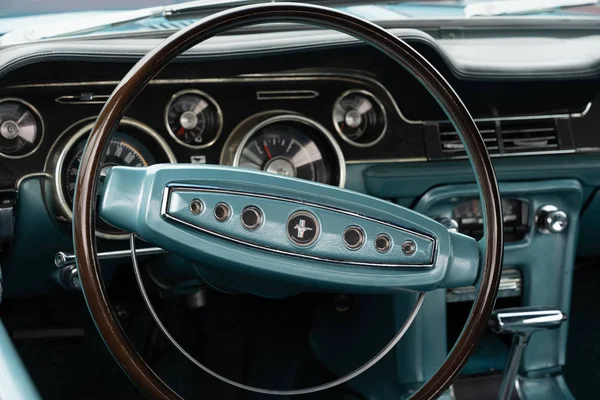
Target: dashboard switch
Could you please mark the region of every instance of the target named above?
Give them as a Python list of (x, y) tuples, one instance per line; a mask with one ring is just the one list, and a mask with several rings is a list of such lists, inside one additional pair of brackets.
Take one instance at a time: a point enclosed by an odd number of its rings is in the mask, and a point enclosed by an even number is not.
[(376, 237), (375, 242), (375, 247), (377, 251), (381, 253), (385, 253), (389, 251), (392, 247), (392, 239), (386, 234), (380, 234)]
[(402, 250), (405, 255), (410, 256), (414, 254), (416, 252), (417, 248), (415, 243), (411, 240), (407, 240), (402, 243)]
[(262, 211), (258, 208), (254, 206), (247, 206), (242, 212), (241, 218), (241, 222), (244, 228), (248, 230), (256, 230), (262, 225), (263, 221), (263, 215)]
[(191, 202), (189, 207), (192, 214), (197, 215), (202, 213), (204, 209), (204, 205), (202, 201), (198, 199), (193, 199)]
[(357, 250), (362, 247), (365, 241), (365, 233), (363, 229), (357, 226), (350, 226), (344, 231), (343, 236), (343, 240), (346, 247), (351, 250)]
[(552, 205), (546, 205), (540, 208), (539, 208), (536, 214), (536, 225), (539, 231), (543, 233), (560, 233), (566, 230), (568, 223), (568, 217), (565, 212)]
[(231, 209), (229, 205), (223, 202), (219, 202), (221, 203), (216, 204), (214, 208), (214, 213), (215, 219), (219, 221), (220, 222), (224, 222), (228, 220), (231, 215)]

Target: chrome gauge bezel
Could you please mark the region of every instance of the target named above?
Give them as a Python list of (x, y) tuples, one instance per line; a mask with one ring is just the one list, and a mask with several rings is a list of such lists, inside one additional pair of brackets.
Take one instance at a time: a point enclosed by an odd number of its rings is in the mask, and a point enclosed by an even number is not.
[[(54, 169), (53, 190), (55, 192), (59, 210), (67, 219), (70, 222), (73, 218), (73, 213), (69, 206), (62, 188), (63, 188), (62, 175), (67, 155), (76, 144), (86, 135), (90, 133), (95, 123), (95, 118), (92, 118), (92, 122), (86, 124), (80, 128), (70, 137), (62, 148), (57, 159)], [(148, 126), (136, 120), (128, 118), (122, 118), (120, 125), (131, 127), (148, 136), (157, 143), (166, 156), (170, 163), (177, 163), (177, 159), (168, 144), (158, 133)], [(129, 238), (130, 234), (110, 234), (96, 230), (96, 235), (101, 238), (112, 240), (124, 240)], [(58, 138), (57, 143), (61, 141), (62, 136), (68, 134), (70, 129), (68, 129)], [(79, 121), (71, 126), (76, 126), (91, 118)]]
[[(386, 108), (379, 98), (369, 91), (361, 89), (351, 89), (342, 93), (335, 101), (332, 108), (331, 117), (334, 128), (342, 140), (343, 140), (353, 146), (361, 148), (365, 148), (370, 147), (380, 142), (386, 134), (388, 126), (388, 121)], [(383, 117), (383, 126), (382, 130), (376, 138), (375, 140), (365, 143), (359, 143), (349, 138), (344, 134), (341, 131), (336, 121), (334, 111), (341, 100), (351, 94), (361, 94), (371, 99), (379, 107)]]
[(45, 128), (44, 121), (39, 111), (30, 103), (22, 99), (14, 97), (9, 97), (0, 99), (0, 103), (10, 102), (11, 101), (20, 103), (31, 110), (35, 115), (39, 121), (40, 125), (39, 127), (40, 131), (40, 135), (38, 144), (29, 152), (25, 154), (17, 156), (8, 155), (0, 152), (0, 157), (8, 159), (22, 159), (30, 156), (38, 151), (42, 144), (44, 139), (45, 132)]
[[(178, 144), (191, 149), (204, 149), (213, 145), (219, 138), (223, 130), (223, 114), (219, 105), (213, 97), (203, 91), (195, 89), (184, 89), (172, 95), (165, 108), (164, 115), (164, 122), (168, 133)], [(170, 129), (168, 118), (169, 110), (174, 102), (176, 100), (180, 97), (187, 94), (196, 94), (205, 98), (214, 106), (217, 112), (218, 125), (219, 125), (215, 138), (209, 142), (196, 146), (188, 144), (178, 138), (174, 132)]]
[(296, 114), (282, 114), (267, 118), (252, 127), (241, 139), (237, 146), (232, 162), (232, 166), (239, 167), (240, 160), (242, 155), (242, 151), (248, 142), (257, 132), (265, 127), (275, 123), (288, 121), (301, 123), (318, 131), (326, 140), (333, 150), (338, 163), (339, 173), (339, 181), (336, 186), (344, 187), (346, 180), (346, 163), (342, 151), (334, 137), (324, 126), (309, 118)]

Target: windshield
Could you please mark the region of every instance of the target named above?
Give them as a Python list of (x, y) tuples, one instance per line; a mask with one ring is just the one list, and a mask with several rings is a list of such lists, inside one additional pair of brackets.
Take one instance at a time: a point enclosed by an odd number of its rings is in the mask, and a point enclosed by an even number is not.
[[(522, 6), (526, 5), (527, 9), (511, 8), (510, 12), (486, 14), (476, 13), (476, 15), (488, 15), (499, 16), (504, 15), (527, 14), (554, 16), (600, 16), (600, 8), (596, 0), (483, 0), (465, 0), (461, 1), (443, 0), (399, 1), (395, 3), (390, 1), (382, 2), (374, 1), (370, 2), (349, 0), (345, 3), (335, 2), (338, 8), (371, 20), (389, 20), (407, 18), (455, 18), (472, 16), (465, 14), (465, 8), (476, 3), (486, 3), (485, 11), (496, 8), (498, 3)], [(46, 14), (69, 13), (87, 11), (116, 11), (129, 10), (149, 7), (179, 4), (189, 0), (38, 0), (3, 0), (3, 6), (0, 10), (0, 17), (19, 17)], [(324, 1), (311, 1), (309, 2), (328, 4)]]

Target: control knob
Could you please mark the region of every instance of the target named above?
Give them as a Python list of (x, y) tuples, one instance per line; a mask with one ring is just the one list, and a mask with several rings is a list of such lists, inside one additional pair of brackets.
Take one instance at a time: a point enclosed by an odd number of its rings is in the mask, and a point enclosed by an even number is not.
[(566, 230), (568, 223), (568, 217), (565, 212), (552, 205), (546, 205), (539, 208), (536, 214), (536, 225), (539, 231), (543, 233), (560, 233)]
[(441, 218), (440, 218), (435, 219), (449, 230), (449, 231), (454, 232), (458, 232), (459, 228), (459, 224), (458, 223), (455, 219), (443, 217)]

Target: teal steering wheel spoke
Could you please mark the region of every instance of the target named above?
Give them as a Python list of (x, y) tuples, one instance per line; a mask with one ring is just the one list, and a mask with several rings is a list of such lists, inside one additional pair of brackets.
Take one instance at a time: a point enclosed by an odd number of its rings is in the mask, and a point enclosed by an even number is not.
[(439, 223), (414, 211), (386, 201), (332, 186), (255, 171), (219, 166), (177, 165), (157, 165), (147, 168), (114, 167), (108, 174), (102, 188), (99, 210), (103, 219), (116, 227), (132, 232), (147, 241), (202, 265), (208, 270), (241, 274), (292, 287), (291, 291), (337, 291), (367, 293), (391, 292), (401, 289), (428, 291), (443, 287), (468, 286), (476, 280), (479, 264), (479, 251), (475, 240), (464, 235), (450, 232)]

